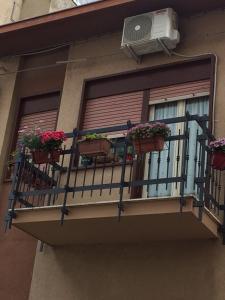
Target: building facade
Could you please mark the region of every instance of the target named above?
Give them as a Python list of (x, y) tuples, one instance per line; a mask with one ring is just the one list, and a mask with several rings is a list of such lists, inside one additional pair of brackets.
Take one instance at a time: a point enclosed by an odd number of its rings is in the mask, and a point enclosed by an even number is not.
[[(223, 221), (224, 173), (207, 167), (210, 157), (206, 150), (208, 141), (225, 135), (225, 127), (223, 114), (225, 93), (224, 82), (225, 59), (224, 55), (225, 37), (224, 31), (225, 17), (223, 1), (212, 4), (208, 1), (203, 1), (178, 4), (162, 0), (156, 5), (141, 0), (138, 4), (128, 0), (120, 1), (106, 0), (31, 19), (29, 25), (25, 20), (0, 27), (0, 43), (5, 45), (0, 50), (0, 91), (0, 119), (1, 219), (6, 212), (9, 198), (8, 226), (12, 221), (12, 229), (1, 233), (1, 284), (0, 295), (2, 299), (77, 299), (81, 300), (90, 299), (208, 299), (223, 300), (225, 291), (225, 252), (223, 242)], [(163, 51), (143, 56), (140, 63), (125, 55), (120, 48), (122, 36), (123, 22), (126, 17), (161, 9), (172, 6), (178, 15), (179, 31), (181, 36), (179, 46), (169, 55)], [(25, 163), (17, 163), (17, 189), (9, 175), (6, 179), (8, 157), (15, 148), (18, 138), (17, 131), (26, 125), (31, 126), (40, 119), (44, 120), (42, 128), (63, 130), (69, 134), (58, 167), (28, 167), (29, 175), (37, 174), (45, 184), (38, 186), (24, 180)], [(137, 156), (133, 151), (127, 152), (130, 146), (124, 137), (128, 124), (147, 122), (164, 119), (170, 125), (172, 138), (168, 140), (163, 152)], [(111, 159), (85, 161), (77, 152), (77, 134), (82, 135), (82, 131), (101, 132), (102, 127), (115, 146)], [(37, 37), (33, 42), (29, 42), (35, 33)]]

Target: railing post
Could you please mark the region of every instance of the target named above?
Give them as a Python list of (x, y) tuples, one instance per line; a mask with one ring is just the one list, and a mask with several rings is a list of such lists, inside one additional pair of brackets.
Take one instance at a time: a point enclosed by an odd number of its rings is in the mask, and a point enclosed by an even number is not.
[[(126, 135), (125, 140), (124, 149), (122, 165), (121, 175), (120, 184), (120, 189), (119, 194), (120, 196), (118, 206), (118, 218), (119, 222), (121, 218), (121, 213), (124, 212), (123, 198), (123, 194), (125, 181), (124, 178), (125, 180), (126, 163), (127, 152), (128, 142), (128, 138)], [(131, 122), (129, 120), (127, 123), (127, 129), (131, 128), (132, 126)]]
[(66, 182), (65, 187), (64, 186), (65, 190), (63, 204), (62, 208), (61, 209), (61, 220), (60, 222), (62, 226), (63, 224), (65, 215), (68, 215), (69, 212), (66, 206), (67, 201), (68, 193), (70, 190), (69, 185), (71, 172), (74, 156), (75, 151), (76, 147), (76, 144), (78, 133), (77, 129), (74, 129), (73, 132), (73, 139), (72, 144), (70, 148), (71, 152), (70, 153), (70, 157), (68, 170)]
[(183, 207), (185, 204), (184, 194), (185, 184), (186, 179), (187, 181), (186, 166), (186, 158), (187, 146), (187, 142), (189, 138), (188, 127), (190, 116), (189, 112), (186, 112), (186, 118), (184, 132), (184, 139), (182, 152), (181, 169), (181, 176), (182, 180), (180, 186), (180, 211), (182, 212)]
[(206, 197), (204, 189), (205, 179), (205, 172), (206, 172), (205, 168), (207, 168), (206, 162), (207, 163), (206, 158), (207, 160), (206, 153), (206, 142), (207, 138), (206, 133), (207, 132), (206, 128), (206, 121), (201, 121), (197, 123), (202, 127), (203, 133), (200, 137), (196, 137), (199, 139), (200, 147), (199, 155), (200, 157), (200, 170), (199, 175), (200, 173), (200, 178), (198, 178), (199, 182), (198, 184), (199, 186), (199, 205), (198, 203), (199, 211), (199, 218), (201, 221), (204, 206), (204, 202)]
[(10, 195), (9, 198), (8, 209), (6, 217), (5, 226), (5, 232), (8, 228), (11, 229), (12, 221), (12, 219), (16, 217), (16, 214), (14, 210), (15, 209), (16, 201), (18, 196), (18, 192), (20, 181), (21, 176), (22, 172), (22, 167), (24, 163), (25, 157), (24, 148), (22, 153), (22, 151), (21, 151), (17, 160), (16, 161), (13, 177)]

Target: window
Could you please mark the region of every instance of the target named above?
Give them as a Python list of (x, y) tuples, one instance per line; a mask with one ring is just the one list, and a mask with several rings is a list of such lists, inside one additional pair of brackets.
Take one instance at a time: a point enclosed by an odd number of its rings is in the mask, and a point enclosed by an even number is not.
[[(82, 130), (89, 130), (114, 126), (122, 125), (126, 125), (127, 121), (130, 121), (135, 124), (141, 122), (142, 114), (142, 106), (144, 98), (144, 91), (136, 91), (138, 92), (124, 93), (120, 94), (111, 96), (100, 97), (92, 99), (88, 99), (85, 106), (84, 115), (81, 126)], [(112, 143), (111, 153), (108, 158), (98, 158), (94, 161), (99, 164), (104, 163), (109, 163), (113, 161), (120, 163), (123, 157), (124, 145), (124, 136), (123, 132), (111, 132), (106, 135), (111, 139)], [(85, 166), (89, 166), (93, 165), (93, 159), (88, 159), (84, 157), (81, 160), (81, 165)], [(131, 159), (132, 151), (129, 146), (127, 159), (128, 161)]]
[[(213, 75), (214, 61), (212, 57), (205, 57), (207, 58), (187, 61), (181, 63), (177, 63), (165, 66), (149, 68), (132, 72), (128, 72), (112, 76), (105, 76), (86, 81), (85, 85), (83, 103), (81, 109), (81, 117), (77, 128), (86, 130), (125, 124), (129, 119), (133, 123), (145, 122), (149, 120), (154, 120), (160, 113), (171, 115), (169, 114), (180, 115), (184, 115), (187, 108), (191, 103), (191, 99), (195, 99), (203, 97), (207, 97), (207, 107), (212, 105), (209, 101), (209, 92), (213, 86), (213, 81), (209, 82)], [(137, 179), (149, 178), (146, 176), (155, 176), (148, 174), (149, 168), (141, 162), (135, 168), (133, 178)], [(143, 194), (142, 188), (135, 188), (135, 197), (141, 197)], [(136, 102), (131, 101), (132, 97), (136, 97)], [(168, 106), (165, 110), (162, 106), (167, 104)], [(144, 192), (147, 197), (148, 188)], [(173, 168), (168, 171), (173, 173)]]
[(53, 93), (36, 96), (21, 99), (21, 101), (17, 125), (11, 152), (9, 156), (8, 164), (6, 172), (6, 179), (10, 179), (11, 175), (12, 175), (15, 158), (14, 152), (18, 149), (20, 144), (21, 136), (22, 135), (17, 132), (27, 126), (29, 128), (34, 128), (34, 126), (40, 127), (43, 131), (48, 130), (55, 130), (56, 126), (59, 106), (60, 100), (60, 93), (56, 92), (57, 93)]
[[(21, 102), (19, 115), (18, 126), (18, 131), (25, 127), (32, 128), (35, 126), (41, 127), (42, 131), (49, 130), (55, 130), (56, 126), (60, 97), (60, 93), (53, 93), (37, 96), (22, 99)], [(17, 144), (20, 139), (19, 135), (16, 136)]]

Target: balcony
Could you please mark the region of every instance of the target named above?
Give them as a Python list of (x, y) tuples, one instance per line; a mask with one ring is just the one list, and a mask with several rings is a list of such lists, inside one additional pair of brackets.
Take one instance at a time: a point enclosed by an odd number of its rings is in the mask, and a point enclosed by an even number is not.
[(162, 120), (168, 124), (174, 124), (175, 131), (166, 141), (163, 151), (149, 153), (141, 155), (135, 155), (131, 142), (126, 138), (121, 136), (132, 124), (107, 128), (92, 130), (88, 133), (105, 133), (113, 136), (110, 156), (94, 157), (91, 161), (81, 156), (78, 150), (78, 139), (87, 133), (83, 131), (74, 131), (68, 134), (68, 142), (62, 151), (59, 164), (34, 165), (28, 153), (22, 152), (16, 164), (12, 186), (12, 190), (9, 196), (9, 207), (6, 227), (15, 226), (42, 241), (51, 245), (148, 242), (158, 240), (209, 239), (219, 238), (222, 227), (224, 204), (223, 172), (219, 170), (214, 170), (211, 165), (211, 153), (207, 145), (209, 140), (213, 138), (207, 127), (208, 117), (187, 114), (183, 117)]

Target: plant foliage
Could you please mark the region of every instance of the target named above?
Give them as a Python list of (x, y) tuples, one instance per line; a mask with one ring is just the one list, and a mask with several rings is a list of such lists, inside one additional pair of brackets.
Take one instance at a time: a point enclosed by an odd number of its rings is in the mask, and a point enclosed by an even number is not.
[(166, 138), (171, 134), (171, 130), (170, 129), (165, 123), (155, 122), (156, 123), (151, 123), (139, 124), (135, 126), (128, 130), (128, 136), (131, 140), (140, 139), (144, 139), (151, 138), (157, 136), (161, 136), (165, 138)]

